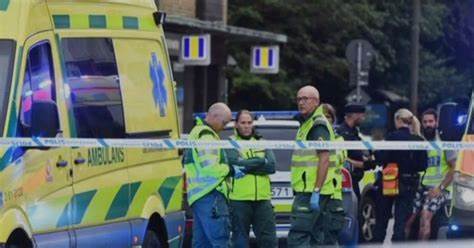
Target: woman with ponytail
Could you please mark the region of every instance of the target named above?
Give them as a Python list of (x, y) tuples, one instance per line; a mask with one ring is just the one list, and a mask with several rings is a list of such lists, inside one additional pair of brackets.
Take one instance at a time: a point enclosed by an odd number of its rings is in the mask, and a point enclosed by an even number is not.
[[(392, 206), (395, 205), (394, 219), (395, 219), (392, 241), (403, 241), (406, 239), (405, 234), (405, 225), (411, 213), (413, 200), (415, 196), (419, 183), (420, 178), (419, 173), (426, 169), (427, 161), (427, 151), (403, 150), (395, 150), (393, 151), (383, 151), (378, 159), (386, 168), (389, 164), (398, 166), (398, 173), (397, 177), (398, 183), (397, 194), (393, 195), (384, 195), (383, 188), (383, 180), (378, 181), (378, 189), (376, 198), (377, 205), (375, 235), (375, 240), (379, 242), (383, 242), (385, 238), (387, 225), (389, 220), (392, 215)], [(420, 123), (416, 117), (407, 109), (399, 109), (394, 116), (395, 126), (396, 130), (386, 136), (386, 141), (422, 141), (423, 139), (420, 133)]]

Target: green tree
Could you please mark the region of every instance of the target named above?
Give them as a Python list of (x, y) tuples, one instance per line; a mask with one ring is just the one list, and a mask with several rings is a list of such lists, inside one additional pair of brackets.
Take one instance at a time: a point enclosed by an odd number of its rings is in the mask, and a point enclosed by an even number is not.
[[(344, 97), (352, 90), (349, 86), (349, 75), (348, 64), (345, 58), (345, 48), (352, 39), (363, 38), (372, 43), (378, 53), (370, 72), (370, 87), (366, 90), (385, 89), (394, 91), (403, 96), (409, 96), (411, 0), (392, 1), (388, 0), (295, 0), (291, 1), (279, 0), (230, 0), (230, 23), (234, 25), (267, 30), (287, 34), (289, 43), (281, 47), (281, 74), (274, 76), (265, 76), (250, 74), (248, 68), (250, 48), (249, 44), (243, 45), (235, 43), (230, 44), (231, 53), (241, 66), (230, 72), (233, 78), (232, 89), (230, 93), (230, 104), (253, 109), (285, 109), (294, 107), (293, 98), (297, 88), (306, 84), (313, 84), (320, 90), (323, 101), (329, 102), (341, 107), (345, 102)], [(420, 106), (425, 107), (436, 103), (444, 99), (465, 94), (472, 88), (473, 66), (474, 56), (457, 60), (457, 52), (473, 47), (473, 39), (466, 39), (464, 30), (469, 30), (469, 15), (474, 11), (463, 11), (468, 6), (473, 6), (468, 1), (424, 0), (422, 5), (420, 71)], [(239, 102), (242, 96), (248, 96), (257, 95), (244, 103)]]

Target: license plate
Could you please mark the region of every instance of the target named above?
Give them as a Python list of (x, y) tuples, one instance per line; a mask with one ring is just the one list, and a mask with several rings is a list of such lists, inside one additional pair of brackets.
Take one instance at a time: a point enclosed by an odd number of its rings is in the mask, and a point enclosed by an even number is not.
[(272, 198), (277, 199), (289, 199), (293, 198), (293, 192), (291, 187), (287, 187), (273, 186), (272, 189)]

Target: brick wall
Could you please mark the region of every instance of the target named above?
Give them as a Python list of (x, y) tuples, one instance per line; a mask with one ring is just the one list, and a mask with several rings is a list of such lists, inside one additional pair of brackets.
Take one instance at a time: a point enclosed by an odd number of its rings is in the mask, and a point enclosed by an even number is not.
[(177, 15), (187, 17), (196, 17), (196, 0), (160, 0), (160, 9), (170, 15)]
[(220, 21), (225, 22), (226, 20), (227, 4), (227, 0), (196, 0), (197, 5), (197, 16), (199, 19), (211, 21)]
[(210, 21), (220, 21), (227, 22), (227, 16), (228, 0), (160, 0), (160, 9), (168, 14), (173, 15), (177, 15), (187, 17), (192, 17)]

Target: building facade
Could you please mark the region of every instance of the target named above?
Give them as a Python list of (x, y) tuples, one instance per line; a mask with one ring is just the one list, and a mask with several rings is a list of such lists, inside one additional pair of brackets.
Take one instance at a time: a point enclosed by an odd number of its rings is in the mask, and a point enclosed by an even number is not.
[[(156, 0), (160, 10), (167, 14), (166, 21), (164, 26), (175, 79), (177, 86), (177, 96), (182, 123), (181, 122), (183, 132), (189, 132), (193, 125), (193, 113), (206, 111), (211, 104), (217, 101), (226, 102), (228, 89), (225, 70), (228, 65), (229, 55), (226, 46), (229, 42), (241, 42), (275, 44), (286, 43), (287, 39), (285, 35), (239, 27), (227, 25), (228, 0)], [(209, 33), (211, 37), (211, 63), (207, 66), (185, 66), (180, 60), (180, 45), (182, 37), (186, 35), (200, 35)]]

